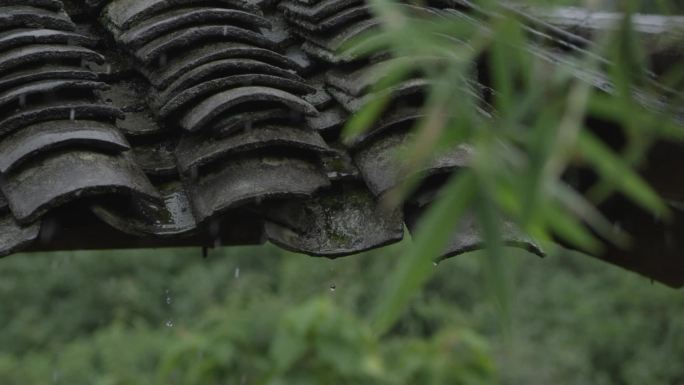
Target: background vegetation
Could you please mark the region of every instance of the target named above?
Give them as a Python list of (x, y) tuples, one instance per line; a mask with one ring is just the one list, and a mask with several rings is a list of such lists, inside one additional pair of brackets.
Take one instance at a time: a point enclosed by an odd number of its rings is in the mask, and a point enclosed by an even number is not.
[(375, 296), (405, 245), (399, 244), (386, 249), (333, 261), (286, 253), (273, 247), (247, 247), (212, 250), (206, 260), (197, 249), (117, 252), (89, 252), (19, 255), (1, 261), (0, 265), (0, 381), (4, 385), (49, 384), (87, 385), (188, 384), (586, 384), (609, 385), (684, 384), (684, 296), (676, 291), (576, 253), (541, 259), (522, 251), (510, 254), (514, 289), (509, 337), (502, 335), (498, 310), (488, 298), (479, 252), (440, 262), (432, 279), (392, 330), (380, 338), (371, 333), (367, 319)]

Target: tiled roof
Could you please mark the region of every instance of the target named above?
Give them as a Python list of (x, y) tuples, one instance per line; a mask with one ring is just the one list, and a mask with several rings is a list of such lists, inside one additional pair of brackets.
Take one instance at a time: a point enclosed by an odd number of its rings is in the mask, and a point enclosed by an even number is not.
[[(338, 137), (346, 119), (369, 99), (368, 91), (378, 75), (367, 61), (337, 53), (342, 45), (378, 24), (362, 0), (217, 0), (209, 2), (188, 0), (0, 0), (0, 256), (23, 250), (42, 250), (160, 246), (254, 244), (268, 241), (294, 251), (334, 258), (402, 240), (405, 224), (411, 232), (442, 182), (452, 171), (468, 166), (471, 149), (463, 145), (438, 157), (423, 171), (430, 177), (405, 207), (389, 212), (378, 204), (379, 198), (404, 180), (403, 165), (391, 156), (410, 139), (409, 127), (422, 116), (419, 108), (427, 81), (415, 77), (390, 90), (395, 101), (371, 130), (345, 146)], [(599, 256), (675, 286), (684, 284), (683, 259), (658, 257), (639, 264), (624, 261), (622, 252)], [(467, 217), (453, 236), (444, 256), (456, 255), (479, 247), (483, 242), (472, 219)], [(425, 7), (408, 6), (414, 11), (459, 15), (473, 21), (467, 1), (441, 0)], [(503, 223), (505, 242), (542, 254), (537, 245), (508, 223)], [(534, 46), (529, 50), (552, 63), (564, 62), (563, 55)], [(576, 69), (576, 75), (600, 88), (608, 83), (599, 75)], [(480, 96), (477, 83), (471, 92)]]

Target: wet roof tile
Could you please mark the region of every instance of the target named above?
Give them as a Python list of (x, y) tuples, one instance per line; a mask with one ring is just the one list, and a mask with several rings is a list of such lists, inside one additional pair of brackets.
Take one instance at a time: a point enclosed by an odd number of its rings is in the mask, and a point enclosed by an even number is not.
[(48, 121), (69, 119), (68, 120), (94, 119), (111, 122), (124, 117), (123, 113), (119, 109), (114, 107), (92, 102), (75, 100), (76, 101), (57, 101), (48, 103), (38, 106), (27, 107), (11, 114), (7, 117), (0, 120), (0, 135), (5, 135), (23, 127), (36, 123)]
[(296, 112), (308, 115), (317, 115), (316, 108), (301, 98), (288, 92), (273, 88), (260, 86), (250, 86), (248, 87), (239, 87), (215, 94), (203, 100), (191, 109), (181, 118), (180, 126), (189, 131), (196, 131), (202, 128), (221, 114), (243, 104), (263, 104), (269, 102), (276, 103)]
[[(229, 89), (241, 84), (237, 81), (241, 79), (233, 76), (242, 74), (253, 75), (255, 78), (260, 78), (260, 75), (270, 75), (301, 82), (303, 79), (289, 71), (270, 64), (251, 59), (221, 59), (196, 66), (191, 70), (186, 72), (162, 91), (158, 93), (154, 96), (154, 103), (160, 107), (165, 105), (170, 102), (173, 98), (180, 97), (182, 93), (189, 92), (194, 95), (198, 94), (202, 94), (202, 85), (211, 82), (216, 82), (220, 79), (229, 79), (223, 81), (226, 87), (220, 90)], [(270, 78), (265, 78), (260, 82), (256, 79), (256, 83), (264, 83), (268, 84), (265, 80), (274, 80)], [(246, 84), (243, 86), (248, 86), (251, 84)], [(232, 80), (233, 84), (229, 84)]]
[[(186, 89), (181, 92), (169, 93), (172, 97), (169, 101), (163, 100), (161, 95), (154, 103), (163, 104), (158, 111), (159, 116), (164, 117), (172, 114), (186, 106), (203, 97), (231, 88), (249, 86), (262, 86), (281, 90), (300, 95), (313, 92), (315, 90), (310, 85), (305, 82), (275, 75), (256, 73), (246, 73), (248, 74), (234, 75), (209, 80)], [(268, 64), (263, 66), (268, 72)], [(311, 103), (305, 96), (304, 100)]]
[(56, 29), (66, 31), (75, 31), (75, 25), (66, 14), (60, 11), (52, 11), (37, 7), (21, 5), (13, 6), (3, 6), (0, 2), (0, 25), (3, 29), (28, 27)]
[(160, 191), (162, 203), (143, 200), (134, 200), (130, 202), (105, 201), (94, 204), (91, 208), (95, 215), (114, 228), (125, 233), (137, 236), (152, 236), (161, 238), (170, 237), (186, 236), (198, 232), (198, 226), (190, 207), (190, 202), (184, 187), (178, 182), (154, 186)]
[(267, 147), (286, 147), (295, 149), (299, 152), (305, 152), (309, 151), (329, 155), (332, 151), (318, 133), (309, 130), (283, 125), (263, 125), (257, 127), (253, 127), (231, 135), (216, 138), (212, 138), (205, 134), (184, 135), (176, 148), (176, 155), (180, 172), (187, 172), (193, 168), (197, 168), (231, 154)]
[[(410, 129), (423, 115), (420, 108), (429, 83), (417, 73), (393, 87), (378, 91), (373, 87), (386, 71), (377, 64), (390, 58), (386, 52), (365, 59), (340, 51), (347, 43), (379, 25), (364, 0), (220, 0), (207, 2), (192, 0), (88, 0), (65, 8), (59, 0), (0, 0), (0, 233), (0, 257), (27, 247), (32, 249), (79, 248), (81, 233), (93, 234), (91, 247), (109, 247), (237, 244), (270, 241), (288, 250), (329, 257), (348, 255), (401, 240), (404, 222), (412, 232), (450, 175), (468, 166), (472, 150), (467, 144), (437, 154), (420, 172), (427, 177), (403, 207), (387, 213), (378, 202), (407, 179), (403, 161), (397, 156), (411, 138)], [(665, 248), (662, 260), (634, 263), (612, 249), (601, 258), (676, 286), (684, 285), (684, 266)], [(614, 91), (604, 75), (574, 65), (569, 52), (561, 54), (540, 44), (523, 48), (547, 63), (568, 67), (574, 76), (608, 94)], [(370, 129), (342, 144), (340, 134), (349, 117), (375, 97), (389, 94), (392, 102)], [(468, 214), (454, 232), (443, 256), (456, 255), (483, 246), (476, 219)], [(457, 16), (477, 25), (484, 11), (460, 0), (457, 9), (443, 9), (405, 4), (407, 15)], [(506, 220), (501, 220), (504, 243), (542, 255), (541, 248)], [(492, 91), (472, 80), (467, 90), (479, 101), (484, 118), (492, 111), (483, 97)], [(60, 223), (56, 238), (37, 242), (42, 222)], [(650, 96), (635, 92), (635, 100), (655, 110), (662, 104)], [(655, 243), (651, 230), (635, 229), (636, 234)], [(628, 210), (607, 211), (612, 219), (633, 214)], [(672, 231), (680, 228), (657, 223), (652, 227)], [(657, 177), (659, 188), (671, 195), (672, 186), (661, 187), (663, 178)], [(575, 49), (579, 39), (562, 47)], [(83, 17), (98, 12), (99, 19)], [(75, 24), (66, 12), (73, 12)]]
[(130, 148), (125, 138), (113, 125), (95, 121), (81, 120), (77, 121), (63, 120), (54, 120), (48, 122), (38, 123), (24, 128), (0, 141), (0, 173), (7, 173), (36, 155), (61, 147), (76, 147), (80, 144), (87, 148), (95, 148), (109, 152), (121, 152)]
[(123, 153), (115, 155), (89, 151), (62, 149), (36, 159), (5, 175), (0, 187), (7, 198), (14, 217), (21, 223), (31, 223), (50, 209), (71, 200), (96, 194), (112, 194), (135, 195), (145, 199), (155, 200), (157, 192), (130, 157)]
[(93, 46), (97, 42), (94, 38), (75, 32), (51, 29), (36, 29), (23, 28), (19, 29), (13, 29), (0, 32), (0, 51), (4, 51), (13, 48), (33, 44), (49, 44), (74, 42), (83, 46)]
[[(195, 0), (113, 0), (107, 7), (104, 12), (110, 21), (117, 27), (123, 30), (127, 29), (164, 11), (168, 11), (180, 6), (186, 6), (196, 4)], [(247, 1), (237, 0), (217, 0), (216, 2), (231, 8), (236, 8), (256, 13), (260, 12), (259, 8)]]
[(225, 59), (252, 59), (261, 61), (285, 69), (289, 70), (297, 68), (297, 64), (289, 58), (278, 52), (242, 43), (230, 42), (220, 42), (216, 43), (208, 43), (196, 48), (189, 47), (181, 52), (176, 56), (170, 57), (167, 66), (158, 72), (153, 72), (149, 73), (150, 82), (160, 89), (164, 89), (184, 74), (189, 71), (204, 64)]
[(190, 46), (203, 41), (218, 39), (230, 42), (234, 42), (245, 43), (258, 48), (273, 49), (273, 43), (261, 34), (243, 28), (226, 25), (202, 25), (181, 30), (173, 31), (151, 41), (135, 51), (136, 57), (145, 63), (149, 64), (157, 60), (164, 62), (167, 60), (163, 55), (167, 55), (175, 50)]
[(6, 213), (4, 214), (0, 214), (0, 257), (5, 256), (22, 249), (34, 242), (38, 238), (41, 222), (39, 221), (34, 222), (26, 226), (20, 226), (11, 214)]
[[(461, 216), (459, 223), (452, 233), (447, 244), (442, 252), (442, 258), (448, 258), (456, 256), (472, 251), (484, 248), (485, 241), (474, 214), (471, 212)], [(501, 240), (504, 245), (521, 248), (526, 250), (541, 257), (546, 255), (539, 245), (517, 228), (511, 221), (501, 220), (499, 224)], [(419, 220), (426, 208), (413, 208), (406, 210), (406, 220), (407, 226), (410, 232), (414, 233), (418, 227)]]
[(18, 5), (35, 7), (42, 8), (47, 10), (56, 11), (60, 11), (63, 7), (63, 3), (59, 0), (2, 0), (0, 3), (1, 6), (18, 6)]
[(12, 72), (4, 76), (0, 76), (0, 90), (2, 90), (31, 82), (42, 80), (55, 79), (89, 80), (94, 81), (98, 79), (98, 75), (92, 71), (88, 69), (62, 65), (45, 65), (40, 67), (22, 68)]
[(122, 33), (118, 38), (123, 44), (127, 44), (134, 49), (139, 47), (164, 34), (182, 27), (188, 27), (193, 28), (200, 24), (210, 24), (214, 23), (231, 25), (235, 25), (248, 28), (254, 31), (260, 28), (267, 28), (271, 26), (269, 20), (249, 12), (233, 9), (210, 7), (194, 7), (179, 9), (165, 13), (138, 25)]
[(7, 73), (14, 68), (40, 63), (44, 64), (57, 60), (75, 59), (82, 60), (88, 60), (101, 63), (105, 60), (103, 56), (85, 47), (61, 45), (35, 44), (37, 45), (28, 45), (2, 52), (0, 52), (0, 73)]
[(229, 159), (218, 167), (214, 167), (211, 173), (192, 178), (192, 176), (184, 178), (184, 183), (188, 188), (195, 214), (199, 221), (205, 221), (229, 209), (236, 208), (249, 203), (256, 203), (266, 200), (280, 198), (298, 199), (310, 197), (318, 190), (329, 185), (329, 181), (319, 166), (307, 160), (290, 157), (264, 156), (255, 155)]
[[(381, 196), (396, 187), (409, 178), (405, 171), (407, 165), (403, 162), (402, 151), (405, 151), (411, 142), (412, 136), (407, 130), (401, 130), (384, 135), (366, 145), (352, 155), (355, 162), (359, 168), (370, 190), (377, 196)], [(472, 148), (467, 145), (461, 145), (442, 153), (437, 153), (429, 163), (419, 170), (425, 176), (448, 173), (460, 168), (468, 167), (472, 154)]]
[(395, 210), (391, 212), (384, 210), (372, 194), (361, 183), (338, 182), (333, 187), (320, 192), (310, 199), (279, 202), (268, 208), (266, 215), (268, 219), (265, 228), (269, 241), (287, 249), (316, 256), (335, 257), (348, 255), (383, 246), (400, 241), (403, 237), (403, 224), (401, 210)]
[(354, 5), (361, 4), (364, 0), (322, 0), (314, 4), (302, 4), (298, 2), (289, 0), (280, 1), (278, 8), (283, 11), (286, 16), (294, 18), (302, 18), (312, 22), (316, 22), (323, 18), (330, 16)]

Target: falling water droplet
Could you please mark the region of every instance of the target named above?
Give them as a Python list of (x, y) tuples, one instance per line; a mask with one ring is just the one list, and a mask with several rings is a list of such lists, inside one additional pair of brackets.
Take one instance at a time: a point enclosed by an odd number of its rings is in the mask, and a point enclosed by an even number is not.
[(236, 279), (239, 278), (240, 274), (240, 268), (238, 267), (235, 268), (234, 276)]
[(76, 120), (75, 119), (75, 111), (74, 109), (70, 109), (69, 118), (72, 121)]
[(19, 104), (20, 108), (24, 108), (26, 104), (26, 96), (25, 94), (21, 94), (19, 97)]
[(436, 261), (434, 261), (433, 263), (433, 267), (434, 265), (435, 267), (438, 266), (438, 262)]
[(165, 326), (171, 328), (175, 327), (174, 326), (174, 324), (173, 320), (170, 319), (166, 321)]
[(224, 26), (223, 32), (223, 36), (227, 36), (228, 34), (228, 26)]
[(164, 297), (165, 302), (167, 305), (171, 305), (172, 301), (172, 298), (171, 293), (169, 289), (166, 289), (165, 292), (165, 299)]
[(112, 69), (111, 64), (107, 64), (105, 68), (105, 74), (107, 74), (107, 75), (111, 74)]
[(333, 291), (333, 293), (336, 289), (336, 287), (335, 283), (331, 283), (330, 287), (330, 291)]

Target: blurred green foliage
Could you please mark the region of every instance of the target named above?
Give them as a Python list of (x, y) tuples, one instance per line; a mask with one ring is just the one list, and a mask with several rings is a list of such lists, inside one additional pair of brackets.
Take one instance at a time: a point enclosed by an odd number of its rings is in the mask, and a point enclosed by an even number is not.
[[(406, 251), (381, 290), (372, 321), (372, 329), (381, 335), (391, 329), (409, 302), (432, 276), (431, 263), (440, 257), (463, 213), (474, 214), (486, 250), (489, 291), (493, 292), (505, 327), (509, 322), (510, 305), (507, 257), (503, 246), (501, 218), (511, 221), (549, 253), (557, 252), (558, 242), (600, 256), (607, 242), (627, 248), (632, 240), (599, 209), (610, 197), (625, 196), (636, 206), (668, 221), (672, 208), (639, 173), (652, 145), (658, 141), (684, 142), (684, 132), (672, 113), (681, 107), (684, 67), (670, 64), (664, 74), (656, 75), (650, 67), (649, 41), (635, 30), (630, 17), (646, 8), (641, 0), (623, 0), (613, 4), (585, 1), (580, 3), (594, 9), (619, 10), (625, 17), (612, 28), (596, 28), (590, 42), (579, 47), (575, 42), (563, 41), (530, 22), (528, 16), (506, 1), (490, 0), (471, 1), (466, 12), (423, 13), (394, 0), (372, 0), (368, 2), (380, 23), (343, 47), (344, 54), (367, 59), (378, 77), (361, 109), (347, 121), (342, 135), (349, 141), (366, 130), (394, 104), (392, 88), (417, 77), (426, 82), (422, 116), (414, 125), (412, 143), (394, 155), (406, 174), (412, 176), (382, 197), (385, 204), (398, 206), (419, 188), (422, 171), (443, 149), (466, 145), (473, 150), (466, 166), (454, 171), (417, 225), (413, 246)], [(586, 185), (574, 184), (567, 175), (579, 170), (592, 172)], [(591, 124), (596, 119), (619, 127), (619, 136), (606, 140), (605, 124)], [(524, 5), (554, 7), (568, 2), (552, 0), (526, 0)], [(669, 0), (661, 0), (655, 8), (664, 14), (673, 12)], [(672, 46), (682, 46), (681, 35), (674, 34)], [(392, 57), (377, 64), (377, 57)]]
[(93, 385), (174, 384), (594, 384), (680, 384), (684, 379), (684, 297), (677, 291), (650, 284), (645, 279), (574, 253), (543, 260), (523, 252), (514, 253), (508, 266), (518, 289), (512, 293), (511, 336), (503, 339), (499, 326), (499, 313), (488, 297), (478, 252), (440, 263), (425, 289), (388, 333), (381, 337), (372, 333), (368, 319), (382, 283), (406, 245), (402, 243), (385, 249), (333, 261), (287, 253), (273, 247), (249, 247), (214, 250), (205, 260), (198, 249), (17, 255), (0, 261), (0, 379), (2, 385), (48, 384)]

